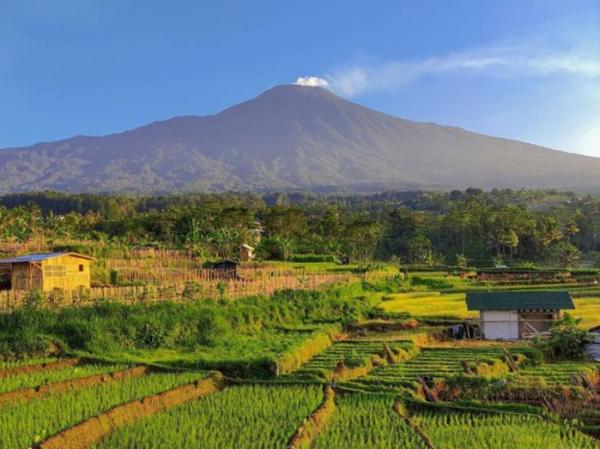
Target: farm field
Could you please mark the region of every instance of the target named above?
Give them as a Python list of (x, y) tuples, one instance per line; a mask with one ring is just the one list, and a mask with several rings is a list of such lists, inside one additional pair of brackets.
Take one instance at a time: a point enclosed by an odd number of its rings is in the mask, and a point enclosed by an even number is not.
[[(586, 449), (598, 446), (595, 440), (555, 418), (537, 418), (543, 414), (540, 396), (527, 397), (529, 389), (540, 395), (566, 392), (571, 397), (588, 397), (580, 382), (581, 373), (592, 383), (598, 383), (598, 364), (591, 361), (545, 361), (533, 342), (457, 341), (446, 337), (450, 324), (476, 315), (466, 312), (463, 292), (445, 292), (427, 284), (429, 275), (420, 273), (421, 284), (413, 285), (399, 277), (350, 283), (313, 291), (290, 290), (273, 296), (135, 305), (110, 304), (52, 311), (24, 310), (23, 317), (46, 326), (35, 329), (69, 348), (71, 355), (114, 362), (84, 364), (0, 377), (0, 393), (120, 370), (133, 364), (150, 364), (182, 372), (151, 372), (143, 375), (47, 395), (0, 406), (0, 448), (24, 449), (120, 405), (205, 378), (212, 369), (227, 375), (226, 389), (117, 427), (93, 447), (97, 449), (219, 448), (244, 449), (289, 448), (291, 437), (311, 420), (311, 414), (321, 405), (324, 384), (335, 385), (335, 409), (314, 433), (309, 432), (313, 448), (416, 448), (453, 449), (465, 447), (532, 449)], [(534, 403), (528, 413), (448, 412), (443, 409), (444, 402), (457, 400), (446, 386), (458, 385), (462, 381), (498, 385), (520, 392), (510, 398)], [(419, 379), (429, 384), (441, 407), (434, 411), (408, 412), (409, 422), (391, 406), (429, 400)], [(600, 306), (597, 297), (580, 297), (575, 300), (585, 326), (598, 320), (595, 307)], [(2, 369), (55, 361), (55, 357), (3, 361)], [(488, 392), (465, 391), (466, 400), (489, 401)], [(505, 349), (520, 363), (513, 373), (505, 359)], [(450, 278), (448, 288), (463, 288), (469, 281)], [(314, 270), (332, 270), (328, 263), (315, 264)], [(464, 436), (472, 427), (473, 440)], [(435, 287), (441, 274), (433, 274)], [(80, 340), (70, 337), (74, 330)]]
[(20, 374), (12, 376), (8, 376), (0, 378), (0, 393), (3, 393), (23, 388), (31, 388), (54, 382), (58, 382), (69, 379), (75, 379), (93, 375), (112, 372), (126, 369), (129, 365), (122, 364), (118, 365), (100, 364), (83, 364), (83, 365), (58, 369), (44, 370), (26, 374)]
[[(384, 345), (388, 345), (388, 349), (399, 356), (410, 354), (415, 345), (407, 341), (395, 341), (391, 342), (375, 341), (344, 341), (336, 343), (310, 360), (289, 376), (298, 379), (330, 380), (334, 379), (336, 375), (340, 376), (344, 374), (343, 369), (351, 369), (361, 370), (358, 375), (362, 376), (377, 365), (386, 364)], [(336, 369), (342, 361), (342, 372), (336, 373)]]
[(285, 449), (290, 438), (301, 423), (318, 405), (322, 398), (321, 388), (317, 386), (238, 386), (140, 421), (134, 425), (122, 427), (94, 449), (149, 449), (162, 448), (179, 449), (200, 447), (207, 449)]
[(336, 398), (336, 408), (331, 421), (326, 430), (316, 440), (314, 449), (347, 449), (351, 448), (372, 449), (391, 449), (395, 448), (426, 449), (425, 445), (421, 439), (405, 421), (392, 409), (393, 401), (393, 396), (362, 395), (352, 395)]
[[(386, 312), (407, 312), (417, 318), (435, 320), (478, 318), (478, 313), (466, 310), (465, 293), (447, 293), (432, 291), (422, 291), (407, 293), (399, 293), (387, 295), (380, 305)], [(583, 319), (581, 325), (587, 328), (592, 328), (600, 326), (600, 296), (584, 296), (580, 297), (574, 296), (574, 301), (576, 309), (570, 312), (574, 317)], [(515, 289), (520, 288), (515, 285)]]
[(153, 373), (134, 378), (125, 378), (119, 381), (92, 386), (55, 394), (50, 394), (42, 398), (0, 406), (0, 447), (14, 449), (25, 449), (64, 429), (74, 425), (86, 419), (108, 410), (117, 405), (176, 387), (203, 378), (206, 373)]
[(523, 448), (566, 449), (589, 449), (598, 448), (598, 443), (590, 437), (578, 432), (566, 430), (555, 424), (545, 421), (538, 416), (525, 415), (456, 413), (452, 412), (444, 413), (423, 413), (415, 415), (412, 419), (420, 426), (431, 441), (436, 449), (462, 449), (468, 447), (483, 449)]

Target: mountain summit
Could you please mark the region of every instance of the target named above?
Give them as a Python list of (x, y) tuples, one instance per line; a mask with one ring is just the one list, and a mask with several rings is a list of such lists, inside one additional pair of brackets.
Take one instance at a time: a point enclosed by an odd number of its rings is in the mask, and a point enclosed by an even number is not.
[(291, 85), (273, 87), (255, 98), (210, 116), (184, 116), (158, 122), (126, 132), (99, 137), (77, 136), (69, 139), (19, 148), (0, 150), (0, 192), (50, 189), (67, 191), (166, 192), (171, 191), (309, 189), (344, 187), (350, 190), (377, 188), (399, 188), (403, 189), (481, 187), (547, 187), (600, 190), (600, 159), (566, 153), (516, 141), (483, 135), (457, 128), (400, 119), (348, 101), (323, 88)]

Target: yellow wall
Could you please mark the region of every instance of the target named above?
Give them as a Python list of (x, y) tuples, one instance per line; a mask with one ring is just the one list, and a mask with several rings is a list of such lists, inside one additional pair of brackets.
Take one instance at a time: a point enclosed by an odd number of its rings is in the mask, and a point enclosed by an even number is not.
[(90, 264), (90, 260), (74, 256), (66, 255), (45, 260), (40, 263), (31, 264), (25, 263), (12, 265), (12, 288), (16, 290), (33, 289), (40, 289), (44, 291), (50, 291), (55, 288), (59, 288), (65, 290), (72, 290), (82, 287), (89, 288), (91, 284)]

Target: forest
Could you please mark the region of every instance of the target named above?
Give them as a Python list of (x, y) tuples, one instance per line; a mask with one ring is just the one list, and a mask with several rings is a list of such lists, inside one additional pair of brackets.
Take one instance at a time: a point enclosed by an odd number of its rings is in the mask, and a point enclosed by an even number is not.
[(0, 241), (27, 241), (41, 236), (48, 241), (87, 240), (188, 250), (197, 256), (209, 258), (234, 257), (241, 243), (256, 244), (259, 258), (285, 260), (295, 258), (330, 257), (357, 262), (376, 260), (396, 260), (402, 263), (426, 266), (488, 266), (509, 264), (513, 267), (531, 267), (536, 266), (573, 268), (580, 265), (595, 266), (599, 260), (600, 242), (600, 197), (553, 190), (490, 190), (468, 189), (464, 191), (440, 192), (387, 192), (370, 195), (340, 195), (320, 196), (302, 193), (240, 193), (194, 194), (153, 197), (101, 194), (71, 194), (48, 192), (11, 194), (0, 197)]

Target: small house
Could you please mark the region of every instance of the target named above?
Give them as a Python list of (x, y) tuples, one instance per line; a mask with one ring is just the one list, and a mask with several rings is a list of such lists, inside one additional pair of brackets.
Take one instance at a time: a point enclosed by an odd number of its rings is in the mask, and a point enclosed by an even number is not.
[(67, 290), (74, 290), (81, 287), (89, 288), (91, 284), (90, 263), (94, 259), (88, 256), (72, 252), (67, 253), (56, 252), (27, 255), (4, 259), (0, 259), (0, 266), (8, 275), (10, 288), (14, 290), (23, 290), (38, 289), (44, 291), (50, 291), (56, 288)]
[(480, 315), (481, 330), (484, 338), (490, 340), (511, 340), (529, 338), (547, 334), (553, 323), (561, 318), (562, 310), (569, 310), (575, 308), (570, 294), (566, 291), (507, 291), (485, 292), (467, 292), (466, 301), (468, 310), (479, 311)]
[(242, 244), (240, 247), (240, 255), (239, 260), (244, 262), (251, 261), (255, 258), (254, 247), (251, 246), (246, 244)]
[(213, 276), (218, 279), (237, 279), (237, 269), (239, 264), (236, 260), (224, 259), (216, 262), (212, 265)]

